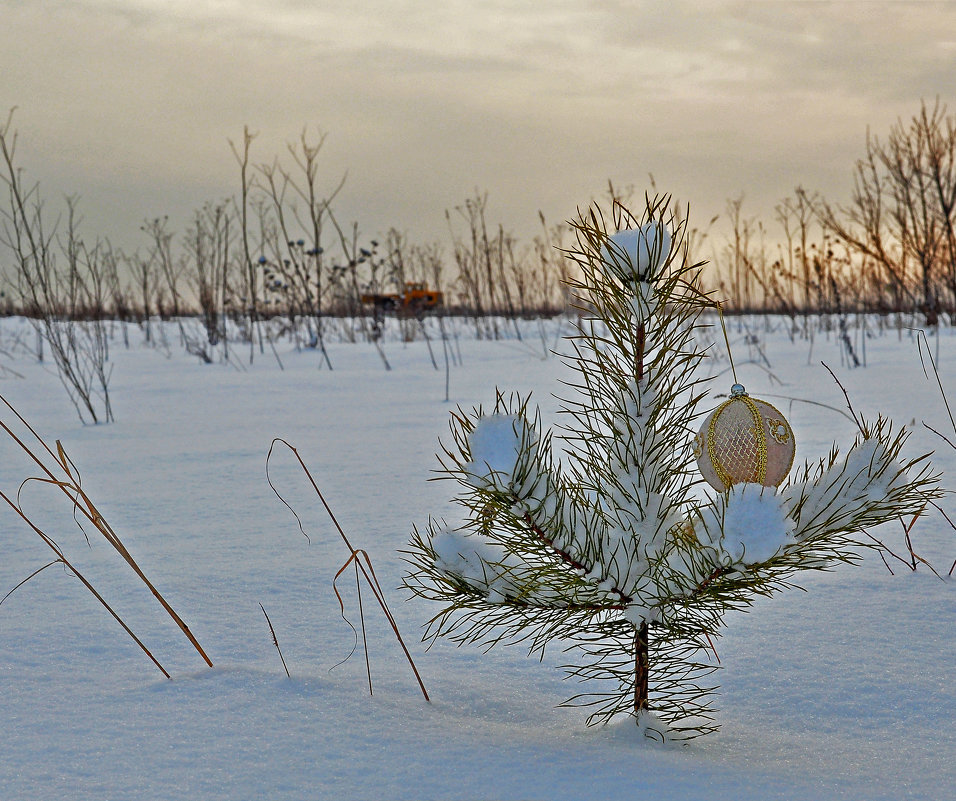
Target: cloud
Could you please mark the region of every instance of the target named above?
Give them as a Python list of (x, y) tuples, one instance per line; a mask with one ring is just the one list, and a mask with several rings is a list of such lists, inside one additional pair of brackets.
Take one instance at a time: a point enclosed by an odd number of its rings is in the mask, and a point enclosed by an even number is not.
[(767, 211), (798, 184), (839, 197), (848, 194), (854, 158), (861, 156), (867, 124), (878, 133), (950, 87), (956, 36), (956, 7), (943, 3), (738, 3), (495, 0), (479, 5), (461, 0), (435, 4), (394, 0), (74, 0), (37, 4), (0, 1), (1, 103), (20, 106), (21, 162), (51, 195), (80, 192), (90, 225), (115, 238), (137, 229), (142, 218), (166, 213), (184, 220), (197, 205), (233, 193), (238, 173), (227, 140), (241, 137), (244, 124), (258, 132), (253, 158), (268, 162), (305, 128), (328, 133), (321, 167), (331, 187), (348, 171), (341, 212), (373, 233), (395, 224), (417, 238), (445, 238), (444, 211), (477, 189), (490, 191), (492, 213), (524, 236), (535, 229), (539, 207), (552, 219), (569, 216), (611, 179), (643, 188), (652, 172), (660, 186), (697, 205), (703, 217), (722, 210), (726, 198), (745, 191), (754, 213)]

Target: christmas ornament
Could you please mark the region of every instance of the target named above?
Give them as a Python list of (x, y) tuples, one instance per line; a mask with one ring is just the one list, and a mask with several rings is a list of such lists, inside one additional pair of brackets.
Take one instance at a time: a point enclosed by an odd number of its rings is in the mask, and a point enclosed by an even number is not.
[(793, 463), (795, 448), (795, 439), (789, 423), (781, 412), (765, 401), (750, 397), (742, 385), (736, 383), (732, 388), (730, 398), (719, 406), (707, 417), (694, 441), (694, 453), (701, 473), (710, 485), (722, 492), (739, 483), (752, 483), (772, 487), (778, 487), (787, 476)]

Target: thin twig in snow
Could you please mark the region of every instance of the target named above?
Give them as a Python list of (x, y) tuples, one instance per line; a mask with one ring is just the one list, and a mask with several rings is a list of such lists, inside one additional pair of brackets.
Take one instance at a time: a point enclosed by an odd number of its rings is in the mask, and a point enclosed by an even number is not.
[[(417, 668), (400, 633), (396, 622), (388, 607), (384, 593), (373, 570), (370, 558), (364, 550), (354, 548), (296, 448), (284, 439), (278, 437), (273, 439), (266, 458), (266, 469), (267, 479), (272, 490), (283, 504), (292, 511), (301, 532), (309, 539), (305, 532), (300, 519), (291, 506), (280, 494), (273, 483), (269, 471), (270, 461), (276, 444), (280, 443), (290, 450), (299, 464), (338, 532), (350, 552), (349, 558), (336, 575), (336, 579), (352, 561), (373, 594), (394, 633), (403, 652), (413, 672), (425, 700), (431, 702)], [(342, 600), (339, 595), (339, 600), (343, 607)], [(364, 556), (364, 562), (359, 556)], [(335, 588), (335, 579), (332, 587)]]
[(288, 677), (292, 678), (278, 642), (276, 633), (270, 618), (260, 601), (259, 605), (262, 610), (268, 625), (274, 645), (279, 655), (283, 667)]

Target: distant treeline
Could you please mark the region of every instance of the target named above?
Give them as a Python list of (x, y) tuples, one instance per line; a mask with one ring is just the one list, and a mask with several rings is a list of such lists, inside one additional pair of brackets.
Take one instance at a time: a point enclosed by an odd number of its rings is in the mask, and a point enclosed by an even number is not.
[[(200, 318), (210, 348), (236, 329), (255, 342), (262, 320), (283, 316), (307, 331), (310, 344), (322, 349), (325, 319), (350, 317), (369, 339), (376, 337), (376, 320), (363, 295), (401, 291), (407, 282), (421, 283), (445, 297), (437, 313), (473, 316), (481, 334), (481, 319), (550, 316), (568, 311), (572, 301), (565, 288), (575, 266), (561, 251), (571, 242), (568, 227), (541, 219), (541, 231), (530, 241), (518, 241), (503, 225), (488, 221), (486, 196), (478, 194), (447, 213), (449, 241), (417, 245), (395, 229), (372, 239), (337, 217), (334, 205), (345, 179), (324, 188), (318, 166), (323, 140), (302, 135), (283, 156), (264, 163), (253, 160), (254, 136), (246, 129), (240, 142), (232, 142), (238, 189), (234, 197), (196, 209), (185, 231), (172, 231), (165, 216), (143, 222), (143, 247), (129, 254), (81, 231), (76, 200), (67, 200), (63, 213), (51, 213), (36, 186), (26, 183), (16, 157), (16, 135), (11, 116), (0, 130), (5, 196), (0, 203), (0, 264), (4, 276), (0, 313), (55, 320), (120, 319), (148, 324), (149, 319)], [(956, 120), (938, 100), (893, 126), (885, 138), (867, 134), (865, 152), (855, 165), (853, 194), (847, 203), (835, 204), (801, 186), (776, 206), (769, 221), (745, 214), (742, 196), (728, 201), (719, 243), (712, 232), (717, 219), (688, 230), (688, 259), (709, 262), (704, 282), (728, 312), (803, 314), (919, 311), (927, 324), (956, 319)], [(633, 198), (609, 184), (605, 200), (630, 204)]]

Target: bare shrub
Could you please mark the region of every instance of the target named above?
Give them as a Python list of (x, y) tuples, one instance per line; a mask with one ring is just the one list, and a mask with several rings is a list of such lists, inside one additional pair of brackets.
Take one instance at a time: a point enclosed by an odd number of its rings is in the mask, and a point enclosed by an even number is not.
[(941, 290), (945, 287), (951, 304), (956, 297), (956, 219), (956, 117), (948, 115), (938, 99), (932, 108), (923, 101), (919, 112), (908, 121), (898, 120), (884, 141), (867, 132), (865, 156), (856, 163), (854, 192), (849, 206), (823, 206), (823, 216), (829, 228), (858, 255), (867, 258), (879, 266), (887, 284), (900, 303), (907, 302), (919, 306), (928, 325), (936, 325), (939, 316)]
[(15, 159), (17, 135), (12, 129), (12, 111), (0, 132), (0, 153), (3, 159), (3, 173), (0, 179), (7, 190), (7, 206), (1, 210), (2, 220), (0, 239), (12, 255), (15, 274), (12, 280), (24, 312), (49, 348), (62, 383), (82, 422), (96, 423), (113, 421), (109, 393), (109, 342), (106, 324), (107, 294), (104, 279), (104, 254), (108, 246), (99, 242), (89, 247), (79, 235), (75, 198), (67, 199), (66, 225), (59, 235), (56, 224), (50, 226), (37, 185), (27, 187)]

